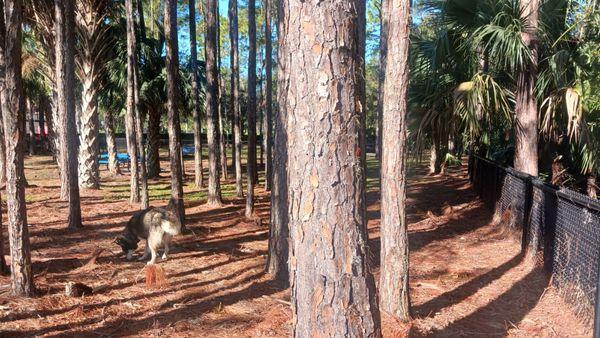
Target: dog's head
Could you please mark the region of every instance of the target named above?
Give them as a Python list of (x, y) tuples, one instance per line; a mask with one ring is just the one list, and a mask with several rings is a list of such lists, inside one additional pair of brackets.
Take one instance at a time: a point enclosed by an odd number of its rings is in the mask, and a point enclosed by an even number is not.
[(161, 228), (167, 233), (171, 235), (178, 235), (181, 233), (182, 225), (178, 213), (176, 201), (172, 198), (166, 208), (161, 211), (159, 220)]
[(129, 259), (133, 252), (137, 249), (137, 245), (138, 241), (137, 238), (132, 238), (132, 236), (128, 236), (127, 234), (125, 235), (120, 235), (113, 241), (117, 244), (122, 248), (123, 253), (127, 255), (128, 259)]

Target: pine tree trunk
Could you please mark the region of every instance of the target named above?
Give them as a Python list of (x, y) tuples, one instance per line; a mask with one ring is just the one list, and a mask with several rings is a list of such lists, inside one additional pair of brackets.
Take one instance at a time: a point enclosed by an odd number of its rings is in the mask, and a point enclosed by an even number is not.
[(136, 59), (134, 42), (130, 39), (130, 35), (135, 34), (135, 29), (131, 17), (133, 16), (132, 11), (132, 0), (126, 0), (126, 10), (127, 60), (127, 96), (126, 101), (125, 124), (127, 148), (130, 162), (130, 203), (140, 203), (140, 196), (138, 158), (138, 153), (136, 133), (135, 110), (135, 83), (134, 66)]
[(229, 13), (230, 30), (231, 58), (230, 56), (231, 76), (230, 84), (231, 88), (231, 107), (233, 118), (233, 124), (234, 148), (232, 152), (233, 154), (236, 182), (236, 196), (243, 197), (243, 183), (241, 159), (242, 142), (239, 99), (239, 66), (238, 43), (238, 21), (237, 0), (229, 0)]
[[(4, 47), (3, 43), (0, 43), (0, 53), (3, 53), (0, 56), (0, 119), (2, 119), (3, 114), (8, 111), (7, 100), (5, 89), (6, 89), (5, 82), (5, 63), (3, 55), (4, 51)], [(5, 136), (3, 123), (0, 123), (0, 185), (3, 185), (6, 181), (6, 150), (4, 141), (5, 139), (4, 134)], [(5, 29), (4, 16), (0, 14), (0, 37), (2, 41), (4, 41), (6, 32)], [(2, 0), (0, 0), (0, 13), (3, 14), (4, 12), (3, 4)]]
[(68, 225), (69, 229), (76, 229), (82, 227), (81, 220), (80, 199), (78, 179), (78, 163), (77, 159), (78, 153), (77, 130), (74, 92), (75, 80), (74, 46), (75, 40), (74, 23), (74, 0), (55, 0), (56, 58), (56, 79), (58, 112), (60, 119), (58, 125), (61, 130), (60, 134), (61, 140), (61, 167), (66, 169), (65, 176), (61, 177), (62, 183), (67, 186), (67, 193), (69, 204), (69, 210)]
[(206, 64), (206, 96), (205, 100), (207, 125), (207, 132), (209, 159), (208, 205), (215, 206), (219, 206), (222, 204), (221, 191), (219, 179), (219, 152), (218, 111), (219, 107), (218, 94), (218, 84), (219, 70), (217, 66), (217, 43), (216, 20), (216, 0), (207, 0), (206, 19), (206, 36), (205, 40)]
[(386, 66), (384, 83), (382, 144), (381, 163), (381, 259), (380, 294), (380, 309), (398, 319), (405, 322), (409, 320), (409, 288), (408, 284), (409, 268), (409, 254), (405, 207), (406, 193), (406, 133), (407, 95), (409, 83), (409, 67), (408, 63), (410, 20), (410, 0), (384, 0), (389, 2), (384, 13), (388, 29), (387, 35), (390, 40), (395, 42), (387, 48)]
[(523, 41), (530, 49), (532, 57), (531, 62), (527, 63), (524, 69), (520, 70), (517, 76), (517, 85), (515, 98), (516, 102), (515, 111), (516, 111), (515, 154), (514, 165), (515, 169), (533, 176), (538, 176), (538, 121), (537, 104), (535, 96), (534, 89), (537, 77), (537, 53), (538, 42), (537, 35), (539, 0), (520, 0), (520, 5), (522, 13), (523, 19), (526, 23), (526, 28), (521, 34)]
[(219, 153), (221, 178), (225, 180), (227, 179), (227, 162), (226, 151), (225, 136), (224, 121), (225, 103), (224, 96), (225, 98), (224, 82), (221, 73), (221, 30), (219, 8), (219, 1), (216, 2), (216, 15), (217, 43), (217, 67), (219, 71), (218, 82), (218, 119), (220, 152)]
[[(9, 269), (6, 263), (4, 252), (5, 252), (4, 246), (3, 229), (2, 223), (1, 196), (0, 198), (0, 275), (4, 275), (8, 273)], [(3, 9), (1, 6), (0, 9), (3, 14)], [(2, 4), (1, 1), (0, 4)]]
[(34, 118), (34, 114), (35, 108), (31, 100), (27, 99), (28, 115), (28, 135), (29, 133), (28, 151), (29, 155), (35, 155), (35, 146), (34, 142), (35, 136), (35, 128), (33, 120)]
[(361, 41), (359, 10), (359, 0), (316, 2), (297, 0), (284, 0), (283, 9), (285, 56), (283, 68), (286, 83), (279, 95), (286, 99), (281, 108), (289, 120), (287, 131), (289, 221), (291, 239), (290, 262), (291, 299), (293, 314), (293, 337), (324, 336), (381, 337), (379, 313), (374, 280), (371, 274), (367, 252), (365, 193), (365, 172), (361, 157), (365, 147), (361, 137), (364, 114), (360, 103)]
[[(134, 136), (131, 140), (135, 140), (133, 145), (136, 149), (137, 156), (136, 160), (137, 166), (137, 171), (136, 175), (139, 183), (139, 196), (140, 208), (143, 210), (147, 209), (149, 205), (145, 152), (143, 138), (143, 122), (140, 109), (139, 88), (140, 88), (139, 79), (137, 44), (135, 31), (134, 10), (132, 0), (126, 0), (127, 47), (127, 61), (128, 91), (127, 114), (132, 115), (133, 119)], [(128, 94), (132, 91), (132, 95)]]
[(273, 129), (272, 94), (272, 62), (271, 17), (271, 11), (270, 0), (264, 0), (265, 20), (265, 50), (266, 72), (266, 99), (265, 116), (264, 116), (266, 127), (263, 137), (266, 138), (265, 143), (266, 160), (265, 171), (265, 190), (271, 190), (272, 184), (272, 173), (273, 169), (272, 158), (273, 157), (272, 152), (273, 138), (272, 133)]
[(388, 1), (386, 0), (381, 0), (381, 7), (379, 11), (380, 21), (379, 60), (378, 58), (378, 87), (377, 106), (376, 145), (376, 157), (381, 161), (382, 143), (383, 117), (383, 109), (384, 81), (385, 79), (387, 51), (388, 45), (388, 30), (387, 23), (384, 16), (387, 11)]
[(107, 111), (104, 114), (105, 135), (107, 147), (108, 163), (108, 171), (113, 175), (120, 175), (120, 170), (119, 165), (117, 159), (117, 150), (115, 137), (114, 124), (114, 118), (111, 112)]
[(248, 92), (247, 115), (248, 134), (247, 165), (247, 189), (245, 215), (249, 218), (253, 216), (254, 210), (254, 190), (256, 170), (256, 49), (256, 27), (255, 0), (248, 0), (249, 44), (248, 71)]
[(168, 97), (167, 107), (170, 160), (171, 176), (171, 197), (175, 201), (182, 225), (185, 225), (185, 217), (181, 160), (181, 128), (177, 109), (178, 105), (177, 101), (178, 97), (177, 85), (179, 80), (177, 79), (179, 66), (178, 55), (179, 51), (177, 37), (177, 0), (166, 0), (164, 7), (164, 23), (166, 42), (167, 91)]
[(0, 64), (5, 64), (5, 85), (4, 89), (6, 106), (3, 112), (3, 121), (5, 133), (7, 181), (6, 187), (7, 201), (8, 228), (11, 262), (11, 282), (12, 292), (18, 296), (34, 297), (35, 289), (31, 265), (29, 237), (27, 223), (27, 215), (25, 197), (23, 151), (23, 138), (24, 130), (20, 129), (25, 116), (25, 98), (22, 86), (21, 69), (21, 30), (22, 18), (21, 1), (8, 0), (4, 3), (0, 0), (6, 21), (5, 30), (0, 23), (0, 41), (6, 41), (0, 45)]
[(278, 46), (277, 79), (277, 99), (279, 109), (275, 109), (274, 121), (273, 166), (270, 202), (270, 221), (268, 251), (268, 255), (266, 267), (267, 272), (271, 274), (275, 280), (287, 285), (289, 281), (288, 257), (289, 251), (289, 240), (287, 191), (287, 142), (286, 129), (287, 123), (286, 114), (281, 110), (285, 108), (287, 97), (284, 90), (289, 82), (289, 77), (285, 76), (286, 72), (284, 64), (287, 55), (285, 49), (284, 29), (286, 28), (283, 18), (283, 4), (277, 3), (278, 12), (277, 33)]
[(192, 115), (194, 123), (194, 169), (195, 177), (194, 181), (197, 188), (201, 188), (204, 184), (203, 179), (202, 152), (201, 127), (201, 122), (198, 89), (198, 79), (197, 62), (196, 23), (195, 0), (189, 0), (189, 7), (190, 51), (190, 71), (192, 75)]
[(160, 148), (160, 130), (161, 114), (159, 110), (155, 108), (150, 108), (148, 112), (148, 152), (147, 169), (149, 178), (155, 178), (159, 177), (160, 173), (160, 156), (159, 152)]

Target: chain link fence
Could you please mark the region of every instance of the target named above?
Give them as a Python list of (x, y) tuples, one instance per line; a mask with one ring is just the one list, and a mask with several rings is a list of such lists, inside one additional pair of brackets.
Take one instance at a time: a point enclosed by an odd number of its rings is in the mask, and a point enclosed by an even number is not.
[(469, 174), (472, 185), (486, 205), (494, 211), (494, 221), (521, 235), (523, 249), (531, 256), (542, 256), (544, 268), (551, 276), (551, 282), (565, 300), (572, 305), (578, 316), (590, 322), (595, 319), (595, 337), (600, 330), (600, 313), (595, 314), (595, 308), (599, 308), (598, 297), (600, 250), (600, 202), (579, 193), (547, 184), (538, 179), (477, 156), (471, 156), (469, 162)]

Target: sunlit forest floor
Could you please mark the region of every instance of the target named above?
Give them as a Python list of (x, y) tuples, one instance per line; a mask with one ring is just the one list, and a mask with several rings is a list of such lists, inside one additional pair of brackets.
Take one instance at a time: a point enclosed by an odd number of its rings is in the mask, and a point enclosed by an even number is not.
[[(263, 273), (267, 249), (269, 210), (269, 197), (261, 186), (257, 187), (257, 219), (249, 220), (244, 217), (244, 201), (235, 197), (232, 173), (224, 187), (225, 205), (221, 208), (212, 209), (204, 206), (205, 192), (193, 189), (193, 159), (187, 159), (186, 203), (187, 225), (191, 232), (176, 239), (169, 260), (160, 263), (166, 272), (168, 285), (158, 288), (147, 288), (144, 283), (144, 262), (126, 261), (113, 241), (137, 207), (128, 203), (129, 176), (110, 177), (102, 166), (102, 190), (82, 190), (82, 208), (85, 229), (77, 232), (66, 231), (67, 203), (59, 200), (59, 185), (57, 168), (50, 157), (35, 156), (26, 160), (28, 220), (32, 246), (33, 269), (40, 297), (32, 299), (20, 299), (9, 296), (9, 276), (0, 276), (0, 336), (92, 336), (285, 337), (290, 336), (289, 292), (273, 282)], [(406, 325), (384, 319), (384, 332), (388, 337), (403, 336), (590, 336), (589, 327), (580, 322), (552, 288), (548, 288), (548, 279), (539, 268), (521, 260), (519, 243), (491, 223), (491, 215), (476, 198), (469, 186), (465, 168), (453, 168), (445, 176), (426, 176), (424, 166), (412, 164), (407, 201), (411, 251), (411, 294), (414, 320)], [(371, 253), (375, 268), (374, 273), (378, 274), (379, 227), (378, 182), (374, 159), (369, 157), (368, 202)], [(160, 179), (150, 181), (151, 205), (165, 205), (170, 195), (169, 174), (166, 170)], [(80, 298), (64, 296), (64, 284), (70, 281), (84, 283), (96, 289), (95, 295)], [(163, 154), (162, 169), (168, 168), (167, 156)]]

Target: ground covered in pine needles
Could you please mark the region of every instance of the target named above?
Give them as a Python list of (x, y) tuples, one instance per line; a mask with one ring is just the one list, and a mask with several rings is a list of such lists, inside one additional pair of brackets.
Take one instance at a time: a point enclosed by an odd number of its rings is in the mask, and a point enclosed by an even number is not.
[[(189, 234), (176, 238), (169, 260), (159, 263), (166, 273), (166, 284), (159, 287), (147, 287), (144, 282), (144, 262), (126, 261), (113, 241), (137, 207), (128, 203), (129, 176), (111, 177), (102, 171), (102, 190), (82, 192), (82, 209), (85, 229), (75, 232), (66, 230), (67, 203), (59, 201), (58, 172), (50, 157), (33, 157), (26, 160), (28, 219), (32, 248), (32, 259), (39, 296), (30, 300), (9, 296), (9, 276), (0, 276), (0, 336), (91, 336), (285, 337), (290, 335), (289, 291), (272, 282), (263, 272), (267, 250), (269, 198), (261, 187), (257, 188), (257, 219), (249, 220), (244, 217), (244, 201), (233, 197), (234, 187), (231, 178), (224, 187), (225, 203), (221, 208), (209, 208), (204, 205), (205, 192), (193, 189), (190, 176), (185, 187)], [(520, 255), (520, 244), (498, 227), (490, 224), (491, 216), (470, 189), (464, 168), (453, 170), (442, 176), (426, 176), (422, 167), (413, 166), (409, 187), (408, 204), (411, 253), (411, 293), (414, 319), (407, 325), (384, 318), (384, 332), (388, 337), (417, 336), (591, 336), (590, 327), (578, 319), (549, 285), (548, 279), (537, 265), (526, 262)], [(370, 169), (368, 184), (370, 246), (377, 275), (379, 213), (376, 170)], [(151, 181), (151, 205), (165, 205), (170, 195), (168, 172), (162, 172), (162, 178)], [(83, 283), (95, 289), (93, 295), (76, 298), (63, 294), (67, 282)], [(192, 160), (187, 160), (187, 172), (192, 173)]]

